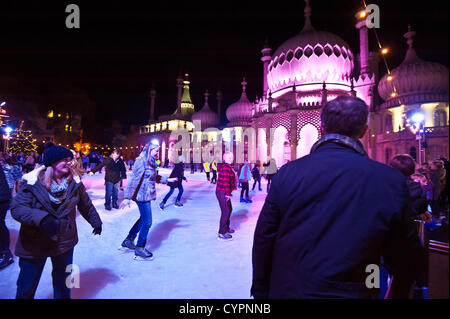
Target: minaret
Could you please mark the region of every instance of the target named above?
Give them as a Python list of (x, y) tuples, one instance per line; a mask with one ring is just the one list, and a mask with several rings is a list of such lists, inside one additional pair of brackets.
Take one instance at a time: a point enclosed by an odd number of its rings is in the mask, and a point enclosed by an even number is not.
[(358, 21), (355, 27), (359, 29), (360, 37), (360, 74), (370, 74), (369, 61), (369, 50), (368, 33), (368, 29), (366, 25), (366, 21), (365, 19), (366, 15), (361, 15), (366, 11), (359, 11), (355, 16), (357, 17)]
[(217, 110), (219, 117), (219, 123), (221, 118), (221, 113), (222, 99), (223, 95), (221, 89), (219, 88), (217, 92)]
[(153, 122), (155, 120), (154, 115), (155, 103), (156, 91), (153, 85), (150, 91), (150, 118), (149, 123)]
[(267, 79), (268, 71), (268, 66), (271, 60), (271, 50), (268, 44), (268, 38), (266, 37), (264, 46), (261, 52), (262, 55), (261, 60), (263, 63), (263, 96), (265, 99), (268, 89), (268, 83)]
[(181, 99), (181, 112), (183, 116), (184, 117), (188, 117), (190, 118), (195, 111), (194, 108), (190, 95), (189, 88), (190, 81), (188, 79), (189, 74), (185, 74), (185, 79), (183, 82), (183, 89)]

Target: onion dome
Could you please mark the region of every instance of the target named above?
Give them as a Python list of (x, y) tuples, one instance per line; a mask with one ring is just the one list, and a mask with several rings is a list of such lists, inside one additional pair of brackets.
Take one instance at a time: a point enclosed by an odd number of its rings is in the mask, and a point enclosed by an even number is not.
[(306, 0), (306, 6), (304, 10), (305, 16), (305, 25), (300, 33), (284, 42), (274, 53), (270, 62), (267, 76), (269, 90), (273, 92), (283, 88), (298, 84), (310, 82), (341, 82), (348, 83), (350, 77), (353, 70), (354, 62), (354, 57), (349, 45), (341, 38), (334, 34), (314, 29), (310, 21), (311, 11), (309, 4), (309, 0)]
[(219, 118), (218, 114), (211, 110), (208, 103), (208, 98), (209, 94), (207, 90), (204, 94), (205, 98), (205, 103), (203, 107), (200, 111), (196, 112), (192, 115), (192, 121), (201, 121), (201, 128), (202, 130), (210, 127), (214, 127), (218, 126), (219, 122)]
[(400, 65), (389, 73), (383, 76), (378, 85), (378, 91), (381, 97), (385, 100), (397, 100), (402, 104), (411, 101), (418, 103), (433, 100), (448, 100), (449, 80), (449, 69), (439, 63), (424, 61), (418, 57), (413, 47), (413, 37), (416, 33), (408, 25), (408, 32), (404, 34), (409, 47), (404, 60)]
[(253, 105), (248, 99), (245, 92), (246, 87), (247, 83), (244, 78), (241, 83), (242, 87), (242, 94), (239, 100), (231, 105), (227, 108), (226, 113), (227, 119), (231, 122), (227, 124), (229, 127), (242, 126), (248, 126), (252, 116), (252, 111)]

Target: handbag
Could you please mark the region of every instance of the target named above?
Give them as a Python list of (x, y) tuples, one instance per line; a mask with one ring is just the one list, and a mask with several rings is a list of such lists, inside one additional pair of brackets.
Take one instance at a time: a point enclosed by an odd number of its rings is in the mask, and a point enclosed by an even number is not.
[(131, 200), (135, 201), (136, 203), (137, 195), (138, 193), (140, 188), (143, 181), (144, 176), (145, 172), (144, 172), (141, 177), (139, 182), (134, 192), (132, 198), (131, 196)]

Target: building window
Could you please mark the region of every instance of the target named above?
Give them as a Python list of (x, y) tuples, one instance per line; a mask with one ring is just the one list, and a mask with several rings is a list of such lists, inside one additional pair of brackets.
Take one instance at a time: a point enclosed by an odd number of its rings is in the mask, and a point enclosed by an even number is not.
[(409, 151), (409, 154), (413, 157), (416, 162), (417, 160), (417, 154), (416, 147), (411, 147)]
[(392, 131), (393, 128), (392, 123), (392, 116), (391, 114), (387, 114), (385, 118), (385, 130), (388, 131)]
[(446, 114), (445, 110), (439, 109), (434, 112), (434, 125), (437, 126), (446, 126)]
[(389, 164), (392, 156), (392, 150), (390, 148), (386, 148), (385, 151), (385, 163), (388, 164)]

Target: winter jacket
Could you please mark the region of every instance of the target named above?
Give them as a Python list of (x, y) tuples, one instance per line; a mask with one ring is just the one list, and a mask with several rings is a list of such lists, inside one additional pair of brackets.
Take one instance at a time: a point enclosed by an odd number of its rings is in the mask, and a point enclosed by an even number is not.
[(260, 179), (261, 176), (259, 166), (255, 165), (256, 166), (252, 169), (251, 173), (254, 180), (256, 180)]
[(111, 157), (107, 157), (103, 162), (96, 166), (91, 170), (94, 173), (98, 171), (103, 167), (106, 167), (105, 180), (105, 181), (113, 183), (118, 183), (122, 178), (123, 180), (123, 176), (126, 176), (126, 170), (122, 160), (120, 159), (119, 159), (115, 162)]
[(218, 177), (216, 190), (222, 191), (225, 192), (225, 195), (230, 196), (232, 191), (237, 189), (236, 174), (231, 165), (224, 163), (222, 163), (218, 165)]
[(184, 176), (184, 163), (180, 162), (181, 163), (176, 163), (169, 177), (170, 178), (176, 177), (178, 180), (174, 182), (169, 182), (166, 184), (172, 188), (176, 188), (179, 187), (182, 183), (183, 180), (187, 180), (186, 179)]
[(406, 178), (406, 182), (408, 189), (411, 202), (412, 208), (413, 213), (412, 218), (417, 218), (421, 214), (427, 211), (427, 209), (429, 202), (427, 198), (426, 190), (422, 188), (421, 183), (415, 182), (410, 178)]
[[(18, 239), (15, 249), (16, 256), (24, 258), (49, 257), (57, 256), (67, 251), (75, 246), (78, 241), (76, 222), (76, 208), (93, 228), (101, 226), (102, 222), (86, 191), (78, 175), (71, 181), (67, 189), (66, 197), (62, 204), (55, 210), (50, 200), (48, 192), (41, 182), (45, 168), (43, 166), (23, 176), (27, 182), (21, 189), (13, 200), (11, 208), (11, 214), (14, 219), (21, 223)], [(57, 232), (51, 239), (41, 227), (41, 222), (47, 215), (51, 215), (56, 218), (57, 226)]]
[(2, 164), (0, 164), (0, 202), (10, 201), (12, 196), (11, 191), (6, 178)]
[(349, 147), (330, 142), (321, 145), (311, 154), (285, 164), (273, 178), (270, 190), (259, 216), (255, 230), (252, 256), (253, 260), (253, 281), (251, 294), (256, 298), (375, 298), (380, 289), (368, 289), (365, 284), (368, 274), (365, 268), (371, 264), (380, 265), (382, 256), (385, 265), (398, 283), (412, 283), (417, 272), (416, 268), (422, 247), (409, 211), (408, 192), (405, 177), (396, 169), (372, 160)]
[[(155, 161), (152, 157), (151, 164), (148, 163), (147, 156), (141, 151), (141, 155), (137, 158), (133, 167), (132, 174), (128, 181), (124, 194), (124, 199), (132, 199), (134, 193), (140, 182), (142, 175), (144, 175), (141, 185), (139, 189), (136, 197), (136, 201), (141, 202), (147, 202), (151, 201), (156, 200), (156, 183), (158, 175), (156, 170), (157, 166)], [(167, 178), (161, 178), (161, 183), (167, 183)]]
[(251, 179), (251, 172), (250, 167), (248, 164), (244, 164), (241, 169), (240, 171), (239, 180), (241, 182), (249, 182)]

